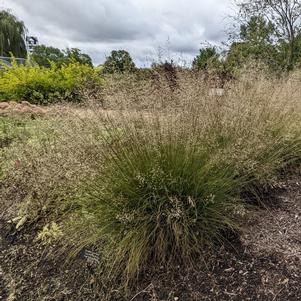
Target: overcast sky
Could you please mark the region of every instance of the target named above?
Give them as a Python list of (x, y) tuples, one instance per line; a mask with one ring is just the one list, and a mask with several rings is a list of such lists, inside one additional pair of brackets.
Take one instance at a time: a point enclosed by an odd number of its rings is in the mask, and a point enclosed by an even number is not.
[(37, 36), (40, 43), (60, 48), (71, 47), (76, 47), (81, 49), (92, 57), (95, 64), (102, 63), (112, 49), (127, 49), (139, 66), (147, 65), (154, 60), (158, 60), (160, 56), (165, 60), (173, 56), (177, 60), (184, 60), (189, 63), (196, 54), (202, 43), (206, 42), (218, 43), (226, 39), (226, 30), (229, 22), (228, 15), (233, 13), (232, 0), (0, 0), (0, 8), (10, 9), (15, 14), (24, 21), (30, 35)]

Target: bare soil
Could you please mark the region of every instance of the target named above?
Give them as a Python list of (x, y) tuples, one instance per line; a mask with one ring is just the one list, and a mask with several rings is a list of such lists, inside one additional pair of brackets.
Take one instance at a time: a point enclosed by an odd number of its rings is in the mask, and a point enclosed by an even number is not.
[(34, 241), (39, 224), (28, 226), (18, 232), (13, 225), (8, 223), (4, 214), (0, 219), (0, 300), (17, 301), (43, 300), (44, 301), (65, 300), (138, 301), (193, 301), (208, 300), (213, 301), (233, 300), (242, 301), (246, 300), (255, 301), (301, 301), (301, 182), (294, 180), (282, 184), (282, 190), (272, 200), (275, 205), (266, 209), (253, 209), (239, 239), (233, 236), (229, 243), (219, 247), (214, 253), (208, 253), (205, 258), (198, 261), (193, 268), (177, 266), (170, 270), (163, 269), (151, 270), (142, 275), (132, 293), (126, 296), (119, 289), (108, 291), (96, 275), (93, 266), (84, 259), (79, 257), (69, 263), (65, 263), (67, 258), (54, 252), (59, 246), (44, 247)]

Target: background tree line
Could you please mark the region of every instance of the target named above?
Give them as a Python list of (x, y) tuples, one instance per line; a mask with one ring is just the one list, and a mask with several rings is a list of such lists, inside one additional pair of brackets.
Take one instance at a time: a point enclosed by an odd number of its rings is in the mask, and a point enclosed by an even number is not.
[[(236, 1), (238, 12), (233, 21), (238, 26), (229, 33), (228, 49), (220, 52), (217, 47), (213, 46), (202, 47), (192, 63), (192, 68), (198, 70), (222, 72), (235, 75), (245, 64), (251, 61), (259, 62), (273, 72), (290, 71), (300, 66), (301, 60), (301, 0), (240, 0)], [(26, 57), (25, 37), (26, 28), (23, 22), (7, 11), (0, 11), (0, 56), (6, 56), (13, 55), (17, 57)], [(92, 61), (89, 55), (83, 53), (77, 48), (62, 50), (49, 46), (41, 45), (35, 47), (30, 57), (38, 66), (50, 67), (50, 62), (54, 62), (58, 65), (66, 64), (75, 61), (92, 66)], [(114, 50), (106, 59), (104, 65), (104, 72), (115, 73), (133, 72), (137, 69), (129, 53), (124, 50)]]

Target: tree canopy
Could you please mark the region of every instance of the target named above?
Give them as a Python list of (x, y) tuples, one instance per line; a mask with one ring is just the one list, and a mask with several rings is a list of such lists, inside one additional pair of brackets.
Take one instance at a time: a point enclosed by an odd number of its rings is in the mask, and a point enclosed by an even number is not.
[(259, 61), (267, 65), (272, 68), (276, 68), (280, 64), (279, 59), (279, 50), (277, 46), (274, 42), (275, 30), (274, 26), (271, 22), (267, 21), (261, 16), (251, 16), (249, 20), (244, 23), (240, 25), (239, 40), (232, 43), (229, 50), (227, 55), (226, 62), (227, 68), (233, 69), (242, 67), (242, 65), (251, 60)]
[(74, 61), (91, 66), (93, 66), (91, 57), (88, 54), (82, 53), (80, 49), (76, 48), (68, 48), (64, 51), (65, 55), (66, 61)]
[(296, 62), (296, 46), (301, 29), (301, 0), (241, 0), (237, 2), (239, 10), (239, 19), (244, 21), (252, 16), (259, 16), (273, 26), (274, 32), (275, 42), (279, 44), (287, 44), (286, 47), (282, 47), (282, 50), (286, 52), (285, 56), (286, 60), (285, 64), (287, 69), (290, 70), (294, 68), (294, 62)]
[(59, 65), (64, 62), (65, 56), (63, 52), (60, 49), (48, 46), (43, 45), (39, 45), (34, 47), (33, 52), (31, 56), (34, 61), (40, 66), (46, 67), (50, 67), (50, 62), (54, 62)]
[(209, 68), (216, 68), (220, 65), (219, 56), (219, 55), (215, 47), (204, 47), (206, 48), (201, 48), (199, 51), (199, 53), (193, 61), (192, 65), (194, 69), (202, 70), (206, 70)]
[(113, 50), (110, 55), (106, 59), (105, 63), (104, 64), (104, 72), (109, 73), (118, 73), (133, 72), (136, 68), (136, 67), (129, 53), (125, 50)]
[(59, 66), (63, 64), (67, 64), (71, 62), (78, 62), (82, 64), (86, 64), (92, 67), (92, 60), (88, 54), (82, 53), (79, 49), (75, 48), (68, 48), (65, 50), (61, 50), (50, 46), (40, 45), (33, 48), (32, 59), (40, 66), (46, 67), (50, 67), (51, 62), (55, 62)]
[(2, 10), (0, 13), (0, 56), (10, 56), (12, 53), (16, 57), (25, 58), (27, 53), (26, 48), (25, 38), (26, 28), (23, 22), (19, 20), (13, 15), (8, 11)]

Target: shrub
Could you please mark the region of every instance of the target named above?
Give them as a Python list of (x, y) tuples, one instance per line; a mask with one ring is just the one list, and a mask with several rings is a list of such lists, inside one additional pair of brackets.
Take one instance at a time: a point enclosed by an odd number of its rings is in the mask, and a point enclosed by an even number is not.
[(14, 63), (12, 67), (7, 67), (0, 75), (0, 101), (17, 100), (15, 101), (26, 100), (35, 104), (45, 104), (57, 102), (64, 100), (67, 101), (79, 101), (78, 89), (86, 82), (93, 81), (99, 85), (101, 84), (101, 80), (90, 66), (74, 62), (67, 65), (62, 65), (59, 69), (53, 62), (50, 68), (46, 68), (37, 66), (21, 65)]

